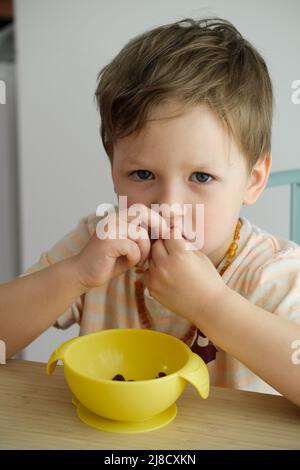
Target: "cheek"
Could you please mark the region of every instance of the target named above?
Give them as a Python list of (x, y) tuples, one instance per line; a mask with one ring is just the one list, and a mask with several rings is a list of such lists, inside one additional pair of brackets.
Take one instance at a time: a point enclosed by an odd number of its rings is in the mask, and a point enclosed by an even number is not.
[(234, 229), (235, 221), (237, 216), (228, 210), (229, 211), (223, 210), (213, 214), (212, 213), (208, 214), (205, 219), (204, 240), (204, 253), (208, 254), (212, 252), (222, 246), (227, 247), (228, 241), (228, 237), (232, 236)]
[(126, 185), (124, 186), (120, 185), (117, 187), (115, 187), (115, 189), (117, 196), (126, 196), (127, 198), (127, 207), (129, 207), (134, 204), (142, 204), (147, 205), (147, 201), (144, 200), (143, 196), (140, 191), (135, 190), (131, 188)]
[(134, 189), (127, 178), (122, 175), (121, 176), (115, 175), (113, 182), (114, 188), (115, 193), (119, 196), (127, 196), (129, 202), (130, 199), (131, 203), (135, 202), (136, 194), (137, 191)]
[(204, 245), (202, 249), (204, 253), (209, 253), (216, 249), (225, 238), (226, 240), (226, 235), (228, 232), (228, 217), (225, 211), (219, 211), (206, 210), (204, 213), (204, 229), (201, 227), (204, 232)]
[(127, 193), (126, 182), (122, 179), (115, 179), (114, 182), (114, 189), (118, 196), (119, 195), (127, 195)]
[(208, 215), (205, 219), (205, 227), (204, 231), (205, 239), (205, 245), (208, 244), (214, 245), (214, 244), (218, 238), (222, 237), (222, 233), (224, 229), (223, 226), (223, 222), (222, 218), (208, 217)]

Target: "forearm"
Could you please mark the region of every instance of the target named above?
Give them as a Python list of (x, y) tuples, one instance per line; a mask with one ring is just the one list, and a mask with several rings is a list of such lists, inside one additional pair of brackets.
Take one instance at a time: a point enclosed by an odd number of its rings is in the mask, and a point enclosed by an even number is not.
[(251, 303), (246, 299), (226, 286), (224, 293), (212, 302), (198, 321), (198, 326), (212, 342), (244, 364), (258, 376), (300, 407), (300, 365), (294, 364), (292, 360), (292, 343), (300, 338), (300, 326), (290, 321), (285, 320)]
[(7, 357), (11, 357), (26, 346), (36, 338), (44, 331), (55, 323), (56, 320), (84, 291), (77, 275), (76, 256), (58, 263), (39, 271), (6, 284), (0, 286), (0, 339), (4, 340), (6, 344)]

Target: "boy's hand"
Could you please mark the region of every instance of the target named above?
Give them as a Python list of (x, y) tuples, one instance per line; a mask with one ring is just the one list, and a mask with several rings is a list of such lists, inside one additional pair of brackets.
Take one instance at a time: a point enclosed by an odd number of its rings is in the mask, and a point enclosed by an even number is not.
[[(136, 265), (142, 266), (149, 255), (151, 246), (150, 239), (147, 231), (141, 224), (151, 229), (151, 223), (155, 230), (158, 237), (162, 236), (163, 230), (168, 232), (168, 227), (166, 222), (158, 213), (142, 204), (134, 204), (138, 209), (139, 217), (128, 215), (128, 210), (118, 211), (109, 214), (101, 221), (106, 223), (111, 222), (111, 226), (115, 227), (115, 233), (110, 233), (111, 238), (99, 239), (96, 233), (93, 235), (85, 247), (76, 257), (76, 263), (80, 281), (81, 284), (85, 290), (102, 285), (107, 282), (112, 278), (119, 275), (123, 272)], [(119, 237), (120, 234), (123, 238)]]
[(186, 245), (187, 241), (182, 237), (178, 239), (174, 239), (174, 231), (172, 228), (170, 234), (170, 239), (160, 240), (156, 240), (151, 249), (151, 255), (149, 259), (149, 268), (145, 273), (145, 284), (152, 296), (168, 309), (196, 324), (199, 323), (201, 313), (206, 313), (217, 295), (223, 295), (225, 292), (226, 285), (211, 261), (205, 254), (200, 251), (190, 251), (186, 249)]

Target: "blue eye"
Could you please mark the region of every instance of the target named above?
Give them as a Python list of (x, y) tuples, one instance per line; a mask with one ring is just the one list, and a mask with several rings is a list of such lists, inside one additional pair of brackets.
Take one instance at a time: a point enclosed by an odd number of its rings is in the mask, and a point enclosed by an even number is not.
[(129, 175), (134, 175), (138, 176), (139, 180), (145, 181), (149, 180), (149, 176), (153, 173), (147, 170), (136, 170), (138, 171), (134, 171)]
[(215, 179), (212, 176), (202, 172), (194, 172), (191, 176), (196, 175), (196, 180), (194, 180), (195, 182), (200, 183), (207, 183), (209, 178), (212, 180)]
[[(151, 174), (153, 177), (153, 173), (147, 170), (137, 170), (130, 173), (130, 177), (132, 175), (136, 177), (138, 182), (139, 181), (147, 181), (151, 179)], [(195, 176), (197, 178), (193, 180), (193, 181), (197, 183), (207, 184), (209, 182), (214, 179), (211, 175), (201, 172), (194, 172), (191, 177)]]

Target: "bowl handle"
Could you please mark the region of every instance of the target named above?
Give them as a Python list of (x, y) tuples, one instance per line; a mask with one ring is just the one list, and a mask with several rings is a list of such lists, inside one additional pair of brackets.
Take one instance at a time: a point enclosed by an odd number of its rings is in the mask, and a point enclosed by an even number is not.
[(191, 353), (192, 357), (187, 366), (188, 367), (183, 369), (179, 372), (179, 376), (183, 378), (190, 383), (195, 386), (200, 396), (204, 399), (208, 398), (209, 392), (209, 375), (207, 366), (200, 356), (192, 352)]
[(62, 343), (51, 355), (48, 361), (46, 369), (48, 375), (52, 374), (54, 371), (56, 367), (58, 360), (62, 360), (63, 361), (65, 353), (70, 344), (78, 340), (78, 336)]

